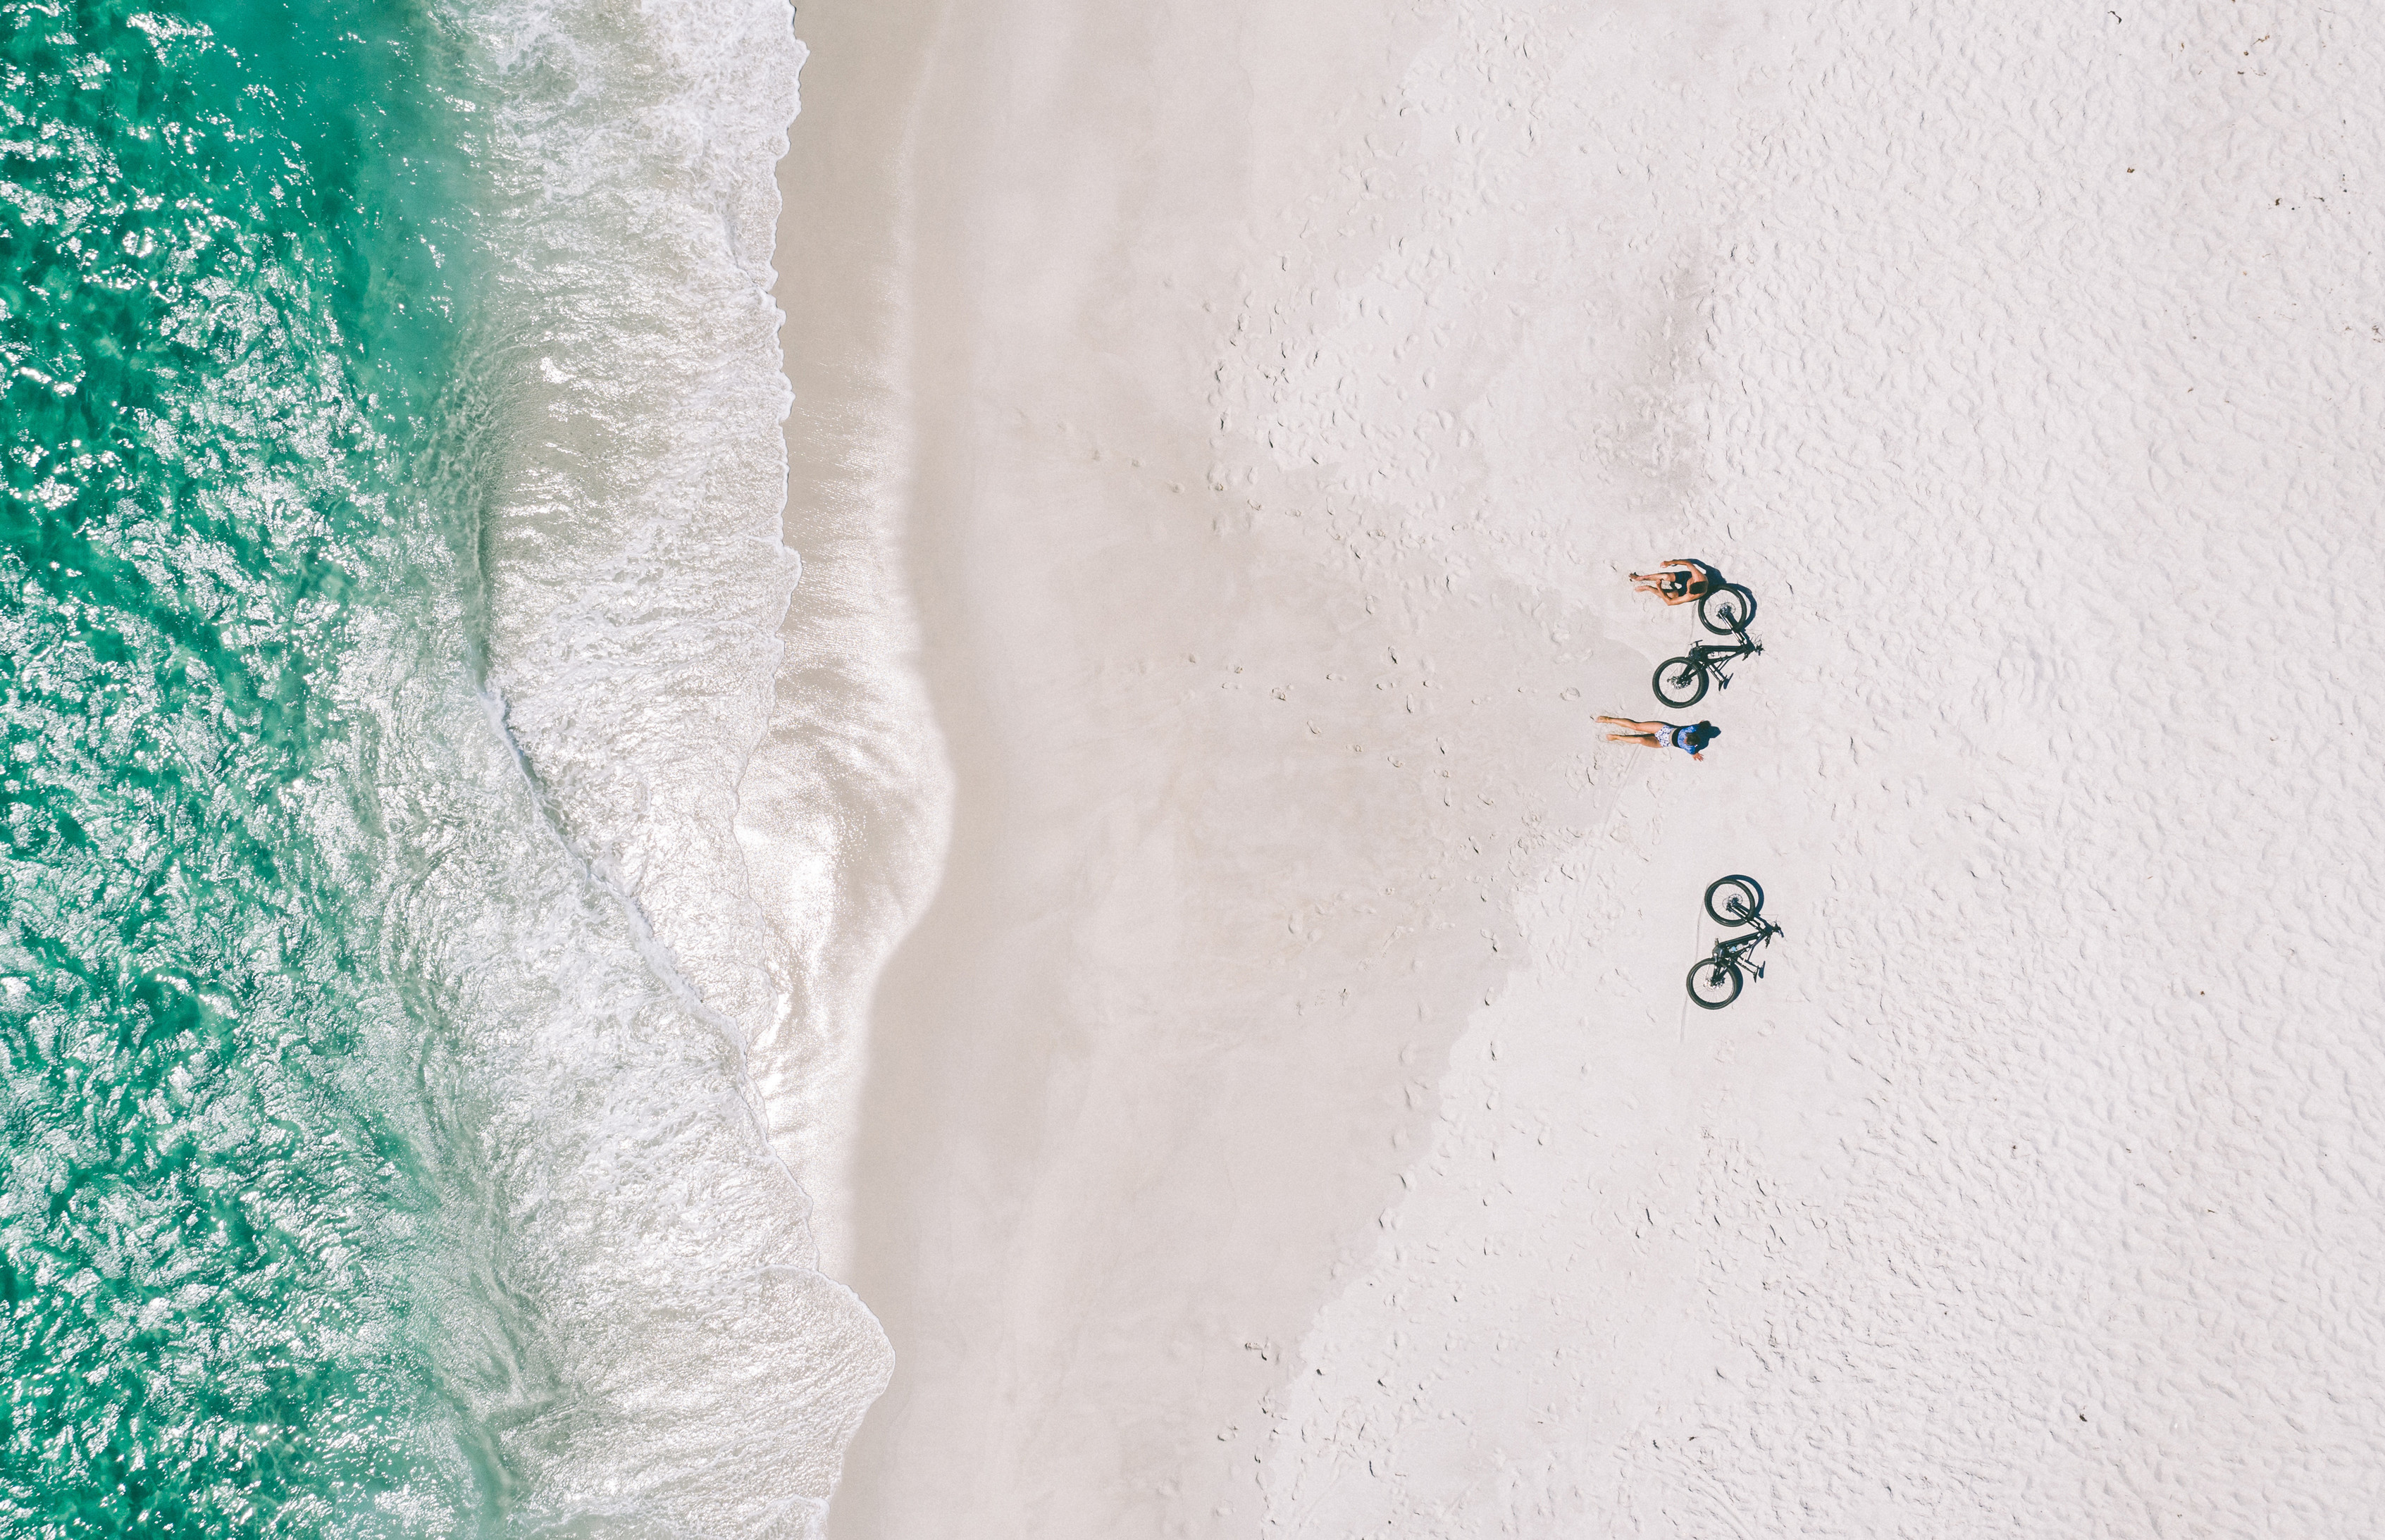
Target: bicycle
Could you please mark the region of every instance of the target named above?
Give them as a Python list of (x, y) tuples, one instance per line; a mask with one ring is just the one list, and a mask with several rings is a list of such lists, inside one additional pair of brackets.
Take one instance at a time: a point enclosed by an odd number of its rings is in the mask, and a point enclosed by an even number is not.
[(1704, 906), (1709, 916), (1722, 925), (1754, 927), (1717, 940), (1711, 955), (1692, 965), (1685, 981), (1691, 1000), (1703, 1009), (1719, 1010), (1733, 1002), (1742, 990), (1747, 972), (1761, 979), (1766, 969), (1749, 958), (1754, 950), (1782, 932), (1779, 926), (1762, 917), (1764, 896), (1760, 885), (1751, 877), (1736, 874), (1717, 879), (1705, 890)]
[(1693, 643), (1687, 655), (1672, 658), (1660, 664), (1653, 677), (1652, 687), (1658, 700), (1670, 708), (1691, 707), (1704, 697), (1712, 682), (1727, 688), (1730, 682), (1721, 664), (1763, 652), (1763, 646), (1741, 631), (1735, 643), (1721, 646), (1702, 642)]
[(1726, 636), (1744, 633), (1755, 614), (1756, 602), (1751, 591), (1742, 585), (1728, 584), (1711, 589), (1699, 599), (1697, 613), (1702, 625), (1714, 635)]

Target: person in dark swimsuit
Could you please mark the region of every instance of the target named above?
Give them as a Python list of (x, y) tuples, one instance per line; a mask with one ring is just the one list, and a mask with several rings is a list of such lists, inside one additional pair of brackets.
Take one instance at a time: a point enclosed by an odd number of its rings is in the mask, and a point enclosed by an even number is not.
[(1719, 734), (1719, 728), (1705, 720), (1687, 727), (1657, 722), (1644, 722), (1613, 716), (1601, 715), (1596, 719), (1628, 730), (1605, 735), (1608, 741), (1629, 742), (1651, 748), (1678, 748), (1690, 754), (1693, 760), (1702, 761), (1704, 749)]
[(1693, 602), (1724, 585), (1722, 575), (1708, 564), (1687, 558), (1669, 558), (1655, 572), (1646, 574), (1635, 573), (1630, 575), (1636, 590), (1655, 594), (1669, 605)]

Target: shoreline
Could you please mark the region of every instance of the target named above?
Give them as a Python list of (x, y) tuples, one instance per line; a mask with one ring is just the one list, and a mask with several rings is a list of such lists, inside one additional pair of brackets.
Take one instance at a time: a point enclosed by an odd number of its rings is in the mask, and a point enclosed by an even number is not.
[[(813, 40), (801, 81), (805, 99), (776, 175), (781, 204), (773, 257), (783, 361), (794, 400), (783, 430), (790, 471), (782, 538), (805, 566), (780, 631), (769, 731), (740, 788), (739, 832), (747, 871), (789, 959), (775, 1030), (751, 1054), (772, 1138), (805, 1185), (820, 1271), (848, 1283), (855, 1244), (853, 1159), (867, 1066), (868, 1002), (881, 967), (940, 881), (950, 814), (951, 772), (915, 661), (920, 642), (904, 553), (914, 435), (905, 342), (908, 315), (900, 129), (926, 59), (930, 5), (901, 47), (845, 48), (833, 6), (798, 19), (798, 33)], [(846, 23), (887, 36), (888, 13)]]

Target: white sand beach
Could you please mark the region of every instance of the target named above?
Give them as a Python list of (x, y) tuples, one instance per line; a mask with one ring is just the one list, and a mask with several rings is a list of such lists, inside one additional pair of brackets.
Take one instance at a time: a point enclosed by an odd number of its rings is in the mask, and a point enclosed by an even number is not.
[[(1131, 1540), (1138, 1536), (2370, 1535), (2385, 1521), (2385, 1134), (2366, 1105), (2385, 1082), (2377, 914), (2378, 546), (2385, 314), (2374, 172), (2385, 160), (2385, 21), (2340, 6), (2194, 0), (2108, 10), (1789, 4), (1093, 5), (1081, 0), (815, 0), (776, 260), (794, 406), (788, 541), (803, 557), (769, 764), (803, 764), (747, 820), (788, 856), (775, 900), (832, 1047), (755, 1054), (780, 1141), (812, 1189), (822, 1260), (881, 1320), (897, 1366), (849, 1453), (827, 1528), (833, 1540)], [(1655, 703), (1649, 672), (1704, 634), (1623, 578), (1677, 553), (1709, 559), (1757, 594), (1763, 653), (1686, 714)], [(1758, 876), (1783, 934), (1736, 1005), (1692, 1010), (1681, 979), (1717, 938), (1698, 896), (1729, 872)], [(1605, 741), (1599, 713), (1719, 725), (1704, 762)]]

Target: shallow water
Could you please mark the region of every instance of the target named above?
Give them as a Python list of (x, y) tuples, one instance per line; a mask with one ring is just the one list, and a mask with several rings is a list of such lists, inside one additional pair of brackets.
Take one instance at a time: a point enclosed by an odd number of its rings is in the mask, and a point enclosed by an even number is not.
[[(634, 91), (738, 168), (768, 166), (800, 61), (780, 5), (739, 6), (755, 74), (725, 81), (670, 56), (723, 46), (718, 15), (590, 6), (54, 3), (1, 5), (0, 337), (9, 372), (0, 573), (6, 857), (0, 873), (0, 1093), (6, 1112), (0, 1240), (10, 1399), (0, 1436), (0, 1511), (11, 1534), (799, 1534), (811, 1523), (842, 1439), (884, 1374), (883, 1343), (856, 1302), (810, 1271), (803, 1193), (757, 1132), (737, 996), (711, 977), (671, 895), (736, 888), (693, 847), (621, 864), (645, 808), (578, 769), (575, 751), (634, 787), (664, 746), (688, 783), (729, 798), (759, 718), (732, 684), (694, 723), (642, 723), (618, 699), (675, 659), (706, 652), (768, 679), (767, 631), (794, 578), (771, 533), (780, 378), (769, 342), (766, 221), (758, 258), (723, 217), (603, 227), (596, 189), (706, 182), (651, 141), (538, 143)], [(705, 360), (722, 400), (711, 442), (675, 441), (653, 376), (675, 347)], [(637, 468), (653, 444), (711, 467), (711, 526), (693, 527)], [(619, 368), (608, 414), (559, 410), (551, 387), (599, 357)], [(616, 264), (590, 288), (554, 258), (579, 217)], [(658, 253), (681, 307), (633, 304)], [(719, 900), (709, 935), (752, 923)], [(727, 818), (693, 795), (683, 821)]]

